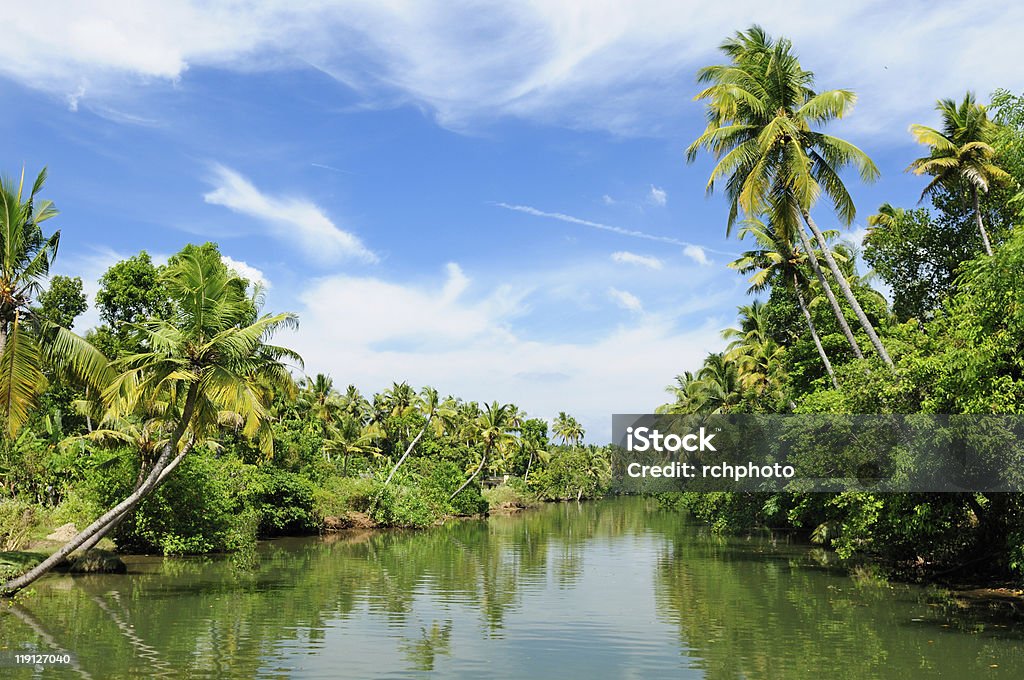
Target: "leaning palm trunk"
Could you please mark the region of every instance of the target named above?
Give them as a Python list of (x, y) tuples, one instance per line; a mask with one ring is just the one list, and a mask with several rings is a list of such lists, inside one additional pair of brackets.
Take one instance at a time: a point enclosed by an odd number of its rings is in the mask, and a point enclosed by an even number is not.
[(529, 475), (533, 460), (535, 454), (531, 452), (528, 462), (527, 468), (525, 472), (523, 480), (525, 484), (528, 480)]
[(474, 480), (484, 467), (487, 459), (487, 450), (485, 449), (482, 456), (480, 464), (470, 477), (449, 497), (449, 503), (453, 500)]
[(982, 239), (984, 248), (987, 255), (992, 256), (993, 252), (987, 232), (984, 227), (980, 206), (978, 191), (977, 187), (972, 187), (972, 202), (975, 215), (976, 224)]
[(808, 256), (812, 269), (820, 283), (833, 311), (834, 315), (856, 358), (863, 359), (863, 354), (841, 307), (822, 269), (812, 246), (802, 228), (796, 229), (801, 240), (801, 244)]
[(416, 445), (423, 435), (429, 426), (432, 417), (428, 417), (424, 425), (392, 469), (384, 483), (384, 487), (388, 485), (400, 467), (414, 449)]
[[(77, 552), (84, 554), (93, 548), (135, 510), (132, 506), (110, 521), (77, 549)], [(193, 443), (191, 441), (176, 457), (161, 470), (158, 479), (151, 492), (156, 490), (176, 467), (180, 464), (193, 447)], [(141, 469), (133, 493), (137, 492), (146, 479), (145, 470)]]
[(823, 235), (808, 211), (804, 209), (802, 213), (804, 219), (821, 248), (827, 264), (842, 292), (879, 355), (890, 368), (895, 368), (893, 363), (880, 339), (856, 298), (848, 282), (838, 266), (827, 244)]
[(72, 553), (100, 532), (104, 534), (110, 530), (112, 524), (119, 522), (151, 493), (184, 458), (190, 450), (191, 445), (185, 447), (181, 452), (177, 452), (178, 445), (192, 416), (198, 394), (198, 383), (193, 383), (189, 390), (181, 420), (143, 483), (131, 494), (71, 539), (61, 548), (35, 567), (24, 574), (9, 581), (0, 586), (0, 594), (7, 596), (11, 595), (26, 587), (62, 562)]
[(813, 340), (834, 388), (838, 389), (839, 386), (832, 366), (816, 330), (813, 320), (807, 307), (803, 295), (799, 289), (799, 285), (794, 275), (794, 289), (798, 302), (800, 308), (808, 325)]

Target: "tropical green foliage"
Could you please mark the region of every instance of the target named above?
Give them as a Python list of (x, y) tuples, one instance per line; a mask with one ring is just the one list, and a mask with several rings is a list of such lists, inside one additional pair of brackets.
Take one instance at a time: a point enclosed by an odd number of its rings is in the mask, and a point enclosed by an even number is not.
[[(807, 209), (820, 192), (831, 199), (842, 222), (853, 216), (853, 201), (826, 168), (853, 162), (867, 180), (874, 172), (853, 147), (813, 156), (822, 143), (813, 127), (845, 113), (854, 97), (847, 91), (816, 94), (785, 39), (774, 41), (756, 27), (722, 44), (730, 63), (701, 70), (701, 80), (711, 85), (697, 96), (708, 103), (708, 127), (689, 152), (705, 147), (719, 158), (708, 187), (724, 179), (730, 207), (728, 229), (742, 217), (740, 236), (756, 243), (730, 266), (749, 277), (750, 292), (768, 297), (740, 308), (739, 324), (723, 333), (731, 341), (726, 351), (709, 355), (700, 370), (680, 374), (668, 389), (673, 399), (659, 410), (672, 413), (849, 413), (1016, 414), (1024, 411), (1024, 277), (1024, 237), (1016, 195), (1024, 157), (1024, 100), (1002, 90), (994, 96), (994, 121), (973, 96), (940, 102), (941, 129), (913, 125), (914, 138), (929, 147), (929, 155), (914, 161), (909, 169), (932, 178), (923, 190), (931, 208), (907, 209), (884, 203), (870, 219), (863, 258), (892, 289), (892, 308), (856, 270), (856, 251), (832, 240), (807, 220)], [(992, 576), (1024, 578), (1024, 504), (1021, 494), (881, 494), (864, 492), (835, 494), (690, 492), (659, 498), (663, 508), (687, 511), (724, 532), (760, 525), (795, 528), (810, 540), (833, 547), (842, 558), (875, 557), (896, 572), (917, 577), (985, 570)], [(882, 345), (893, 350), (892, 371), (878, 370), (880, 362), (861, 356), (856, 347), (874, 328)], [(859, 319), (858, 306), (867, 318), (847, 348), (840, 333), (847, 313)], [(844, 304), (832, 305), (826, 290), (835, 284), (844, 289)], [(814, 248), (795, 218), (802, 212), (815, 237)], [(826, 272), (815, 266), (814, 260), (836, 261)]]
[(986, 107), (977, 103), (973, 94), (968, 92), (960, 103), (950, 99), (941, 99), (936, 106), (942, 117), (942, 130), (918, 124), (911, 125), (910, 130), (917, 142), (930, 148), (930, 155), (913, 160), (908, 169), (918, 175), (928, 174), (934, 177), (922, 191), (922, 199), (941, 187), (956, 193), (969, 193), (977, 227), (986, 253), (992, 256), (992, 246), (983, 222), (978, 193), (988, 193), (992, 186), (1009, 184), (1013, 181), (1011, 175), (995, 163), (997, 151), (993, 145), (996, 139), (998, 128), (987, 116)]
[[(95, 386), (105, 384), (111, 376), (106, 360), (96, 349), (58, 323), (62, 318), (48, 319), (34, 304), (34, 298), (43, 292), (43, 284), (58, 249), (60, 231), (45, 235), (40, 224), (58, 215), (52, 202), (38, 197), (46, 179), (46, 171), (42, 170), (26, 194), (24, 171), (18, 180), (0, 176), (0, 417), (5, 435), (14, 438), (26, 423), (49, 383), (48, 370), (69, 374), (83, 383)], [(75, 311), (76, 303), (59, 290), (43, 297), (44, 307), (56, 316), (64, 316)], [(70, 301), (70, 309), (59, 309)], [(67, 287), (58, 281), (57, 286)]]

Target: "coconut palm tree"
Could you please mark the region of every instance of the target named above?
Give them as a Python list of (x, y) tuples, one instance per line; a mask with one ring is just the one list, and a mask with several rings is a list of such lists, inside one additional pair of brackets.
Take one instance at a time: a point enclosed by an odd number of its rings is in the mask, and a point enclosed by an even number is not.
[(740, 378), (739, 365), (734, 361), (727, 359), (724, 353), (714, 353), (707, 356), (703, 365), (697, 374), (702, 390), (703, 412), (713, 414), (727, 413), (742, 400), (743, 390)]
[(351, 455), (364, 455), (377, 456), (381, 455), (379, 444), (381, 437), (379, 430), (369, 427), (365, 427), (357, 420), (344, 414), (332, 432), (332, 438), (326, 443), (331, 452), (340, 454), (343, 460), (341, 475), (347, 476)]
[(388, 485), (400, 467), (414, 449), (417, 444), (430, 427), (435, 417), (441, 412), (442, 417), (446, 416), (453, 411), (449, 400), (442, 402), (435, 387), (425, 386), (416, 401), (425, 418), (424, 424), (405, 450), (403, 454), (393, 467), (383, 485)]
[(803, 264), (806, 257), (791, 241), (760, 220), (751, 219), (745, 221), (740, 233), (740, 239), (751, 236), (759, 247), (745, 252), (728, 266), (744, 274), (752, 274), (748, 280), (750, 286), (748, 293), (764, 291), (774, 283), (781, 284), (794, 295), (833, 387), (838, 388), (837, 378), (820, 338), (805, 299), (805, 293), (809, 285)]
[(319, 372), (314, 379), (304, 378), (300, 385), (301, 389), (298, 398), (298, 406), (318, 423), (322, 441), (322, 456), (330, 462), (330, 447), (328, 443), (332, 438), (332, 433), (343, 414), (343, 408), (344, 404), (333, 388), (333, 380), (328, 376)]
[(560, 412), (553, 422), (552, 430), (555, 436), (561, 439), (563, 444), (574, 448), (584, 439), (585, 431), (581, 424), (572, 416), (564, 412)]
[(745, 391), (757, 397), (778, 393), (783, 382), (782, 359), (785, 350), (766, 333), (765, 306), (757, 299), (750, 304), (739, 307), (740, 328), (726, 328), (722, 333), (724, 339), (730, 340), (725, 356), (725, 360), (736, 363), (739, 373), (740, 385)]
[(903, 208), (898, 208), (885, 201), (879, 208), (877, 212), (869, 217), (867, 221), (869, 234), (872, 230), (879, 229), (893, 229), (905, 218), (906, 212)]
[(690, 414), (700, 412), (703, 408), (705, 397), (704, 385), (692, 371), (685, 371), (675, 377), (675, 384), (666, 387), (666, 391), (674, 397), (673, 401), (656, 409), (657, 413), (680, 414)]
[(508, 446), (517, 440), (512, 431), (518, 426), (514, 419), (516, 408), (510, 404), (500, 405), (496, 402), (487, 405), (476, 421), (476, 439), (482, 446), (480, 463), (468, 479), (449, 497), (449, 502), (457, 497), (480, 473), (486, 466), (490, 455), (495, 452), (503, 453)]
[[(705, 67), (698, 72), (698, 81), (709, 84), (695, 99), (707, 101), (707, 128), (687, 150), (688, 160), (693, 161), (702, 147), (712, 152), (718, 160), (706, 186), (711, 193), (717, 181), (725, 181), (725, 192), (730, 204), (727, 234), (740, 216), (755, 217), (770, 213), (777, 226), (799, 239), (825, 289), (830, 284), (815, 263), (817, 257), (801, 227), (793, 224), (792, 215), (799, 216), (812, 233), (835, 281), (882, 360), (891, 367), (893, 363), (831, 253), (825, 237), (809, 212), (820, 195), (827, 195), (842, 223), (851, 225), (856, 213), (855, 205), (839, 174), (844, 167), (855, 166), (864, 181), (873, 181), (879, 174), (873, 162), (857, 146), (815, 129), (850, 112), (856, 98), (850, 90), (813, 91), (814, 75), (801, 67), (788, 39), (773, 40), (757, 25), (725, 41), (720, 48), (730, 59), (730, 63)], [(846, 322), (837, 305), (832, 305), (841, 326)]]
[(48, 366), (58, 372), (72, 375), (96, 391), (102, 390), (113, 376), (105, 357), (82, 338), (45, 318), (32, 304), (48, 274), (59, 245), (60, 231), (45, 237), (40, 224), (58, 214), (52, 203), (37, 197), (46, 180), (46, 169), (40, 172), (26, 196), (24, 174), (16, 181), (8, 177), (0, 177), (0, 410), (5, 436), (13, 438), (26, 422), (30, 411), (49, 384), (43, 367)]
[(341, 408), (343, 415), (360, 424), (364, 424), (368, 421), (371, 409), (369, 403), (355, 386), (350, 384), (346, 389), (345, 393), (340, 397)]
[(911, 125), (910, 130), (916, 141), (930, 148), (929, 155), (913, 161), (907, 169), (917, 175), (932, 175), (932, 179), (922, 192), (921, 200), (942, 186), (957, 192), (969, 190), (976, 223), (986, 254), (992, 255), (991, 243), (983, 222), (979, 201), (979, 192), (987, 193), (992, 185), (1013, 183), (1012, 177), (994, 163), (996, 152), (993, 143), (999, 126), (988, 119), (985, 106), (976, 102), (974, 94), (969, 91), (959, 104), (952, 99), (940, 99), (935, 106), (942, 118), (941, 130), (918, 124)]
[(194, 448), (216, 436), (225, 424), (237, 427), (242, 434), (253, 439), (269, 454), (273, 443), (267, 421), (268, 383), (288, 390), (293, 383), (284, 360), (302, 361), (292, 350), (267, 343), (276, 331), (297, 326), (297, 317), (289, 313), (260, 315), (254, 300), (247, 295), (247, 281), (229, 273), (215, 249), (188, 248), (172, 260), (161, 277), (175, 308), (171, 318), (134, 324), (144, 351), (121, 358), (113, 365), (121, 371), (104, 392), (109, 419), (128, 418), (139, 412), (159, 412), (163, 429), (159, 455), (130, 495), (110, 509), (37, 566), (0, 587), (1, 592), (11, 594), (30, 584), (96, 535), (106, 533), (158, 487)]

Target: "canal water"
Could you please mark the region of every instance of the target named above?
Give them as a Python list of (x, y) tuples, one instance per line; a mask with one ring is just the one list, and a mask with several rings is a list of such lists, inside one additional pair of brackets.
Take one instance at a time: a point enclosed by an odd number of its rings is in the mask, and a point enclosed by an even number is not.
[(14, 606), (0, 602), (0, 652), (6, 657), (28, 651), (72, 655), (72, 664), (40, 670), (5, 665), (0, 677), (377, 678), (435, 677), (540, 678), (844, 679), (885, 678), (1024, 678), (1024, 627), (994, 611), (961, 608), (927, 589), (855, 579), (830, 566), (825, 552), (767, 535), (724, 538), (642, 499), (630, 498), (580, 504), (552, 504), (517, 515), (456, 522), (425, 531), (397, 531), (269, 541), (260, 545), (258, 569), (241, 571), (225, 558), (128, 557), (129, 575), (48, 576)]

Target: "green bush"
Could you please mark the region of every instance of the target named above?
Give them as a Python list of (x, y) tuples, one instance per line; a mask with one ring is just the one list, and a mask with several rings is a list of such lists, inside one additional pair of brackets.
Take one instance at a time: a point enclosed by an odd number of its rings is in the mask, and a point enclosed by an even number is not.
[(357, 511), (364, 512), (369, 508), (375, 487), (374, 480), (367, 478), (337, 477), (328, 479), (313, 491), (313, 511), (317, 520), (321, 522), (327, 517), (340, 517), (351, 511)]
[(449, 502), (449, 498), (465, 481), (464, 473), (455, 462), (448, 460), (432, 460), (424, 458), (418, 458), (409, 462), (407, 472), (411, 479), (433, 502), (439, 515), (471, 516), (487, 512), (489, 505), (482, 495), (479, 484), (475, 481), (469, 485), (454, 499)]
[(534, 495), (521, 489), (519, 489), (510, 484), (504, 484), (482, 491), (483, 498), (487, 501), (490, 511), (504, 507), (518, 507), (523, 508), (535, 505), (538, 501)]
[(72, 523), (80, 529), (86, 527), (103, 514), (104, 508), (100, 507), (95, 496), (82, 489), (73, 489), (66, 495), (62, 501), (53, 511), (51, 515), (52, 524), (56, 526)]
[[(223, 460), (204, 450), (198, 450), (188, 456), (160, 488), (145, 500), (114, 531), (112, 537), (120, 551), (172, 554), (197, 554), (227, 549), (226, 539), (237, 514), (236, 498), (240, 480), (240, 461)], [(92, 477), (92, 496), (101, 507), (108, 508), (125, 498), (131, 491), (132, 480), (136, 478), (135, 464), (126, 458), (96, 472)]]
[(387, 486), (377, 482), (372, 493), (368, 513), (376, 523), (383, 526), (421, 528), (433, 525), (441, 517), (422, 490), (414, 487), (399, 486), (394, 484)]
[(238, 500), (241, 509), (252, 509), (260, 516), (259, 535), (263, 537), (308, 533), (316, 530), (319, 524), (314, 507), (314, 487), (308, 479), (297, 474), (267, 466), (258, 467), (246, 465), (244, 469), (242, 485)]
[(34, 526), (36, 521), (37, 514), (34, 506), (26, 502), (15, 499), (0, 500), (0, 551), (18, 551), (26, 541)]

